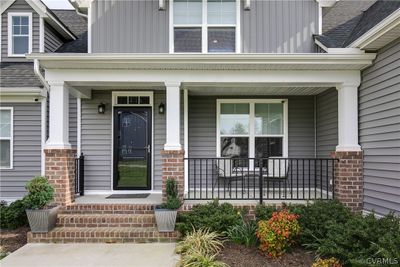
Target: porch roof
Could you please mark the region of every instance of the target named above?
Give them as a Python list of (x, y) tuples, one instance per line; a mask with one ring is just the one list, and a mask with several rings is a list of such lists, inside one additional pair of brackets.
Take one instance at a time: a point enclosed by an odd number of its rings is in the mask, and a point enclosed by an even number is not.
[(95, 53), (90, 54), (82, 53), (54, 53), (50, 54), (40, 53), (35, 53), (27, 55), (27, 59), (34, 59), (39, 61), (41, 66), (47, 69), (128, 69), (132, 70), (136, 69), (145, 70), (361, 70), (369, 66), (375, 58), (376, 54), (372, 53), (365, 53), (360, 50), (348, 49), (336, 54), (332, 53), (283, 54), (130, 54), (108, 53), (109, 54)]

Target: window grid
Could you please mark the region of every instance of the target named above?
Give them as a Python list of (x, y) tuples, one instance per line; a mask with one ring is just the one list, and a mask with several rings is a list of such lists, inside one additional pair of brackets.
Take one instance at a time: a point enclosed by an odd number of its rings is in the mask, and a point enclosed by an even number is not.
[[(9, 124), (9, 136), (2, 136), (4, 135), (0, 134), (0, 139), (1, 141), (6, 140), (4, 141), (9, 141), (9, 166), (0, 166), (0, 169), (13, 169), (13, 108), (11, 107), (0, 107), (0, 113), (5, 112), (10, 112), (10, 118), (9, 123), (5, 123), (5, 124)], [(0, 121), (0, 127), (3, 127), (2, 123)]]
[(26, 53), (30, 53), (31, 53), (32, 49), (32, 13), (9, 12), (8, 15), (8, 56), (15, 57), (24, 57), (25, 53), (15, 53), (16, 45), (16, 39), (20, 39), (26, 37), (28, 45)]
[[(170, 52), (175, 53), (186, 53), (184, 52), (175, 52), (175, 45), (174, 47), (175, 39), (175, 28), (201, 28), (201, 53), (214, 53), (209, 51), (208, 42), (208, 28), (234, 28), (235, 34), (235, 43), (234, 41), (235, 48), (235, 52), (222, 52), (225, 53), (236, 53), (240, 50), (238, 41), (239, 39), (239, 18), (240, 14), (238, 6), (239, 6), (240, 0), (234, 0), (235, 4), (235, 22), (237, 23), (232, 24), (228, 24), (224, 23), (218, 24), (208, 23), (208, 10), (207, 8), (208, 0), (202, 0), (202, 24), (177, 24), (173, 20), (172, 26), (172, 32), (171, 30), (172, 37), (170, 41), (170, 45), (172, 48)], [(169, 16), (173, 19), (174, 15), (173, 6), (173, 1), (171, 1), (170, 7), (172, 11)], [(221, 10), (220, 13), (228, 13)]]

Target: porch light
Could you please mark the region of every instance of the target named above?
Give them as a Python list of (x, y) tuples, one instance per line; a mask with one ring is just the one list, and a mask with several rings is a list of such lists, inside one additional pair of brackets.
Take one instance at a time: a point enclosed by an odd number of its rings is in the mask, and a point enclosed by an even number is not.
[(98, 113), (100, 114), (104, 114), (105, 112), (105, 104), (104, 103), (100, 103), (98, 106)]
[(159, 114), (164, 114), (165, 112), (165, 107), (164, 103), (161, 103), (158, 108), (159, 108)]

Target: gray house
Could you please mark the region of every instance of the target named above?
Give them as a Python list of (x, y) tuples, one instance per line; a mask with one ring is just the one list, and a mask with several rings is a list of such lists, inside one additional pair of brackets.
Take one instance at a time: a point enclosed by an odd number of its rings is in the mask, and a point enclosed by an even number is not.
[[(169, 178), (176, 179), (187, 209), (195, 202), (217, 198), (253, 206), (260, 201), (266, 203), (297, 202), (319, 199), (338, 199), (353, 210), (385, 214), (392, 210), (400, 215), (399, 191), (400, 187), (400, 74), (398, 67), (400, 60), (400, 2), (379, 0), (366, 2), (315, 0), (282, 1), (228, 0), (188, 0), (108, 1), (70, 0), (76, 11), (51, 11), (39, 1), (2, 1), (1, 10), (1, 198), (11, 200), (24, 196), (24, 183), (36, 174), (46, 175), (56, 188), (56, 201), (64, 206), (59, 228), (45, 236), (30, 236), (31, 241), (50, 241), (64, 233), (64, 240), (75, 241), (75, 233), (82, 230), (70, 226), (84, 214), (84, 220), (99, 220), (100, 231), (106, 231), (100, 217), (116, 221), (114, 213), (122, 213), (120, 221), (133, 217), (132, 211), (149, 212), (165, 197), (165, 181)], [(153, 233), (152, 238), (174, 238)], [(147, 198), (131, 198), (143, 193)], [(93, 241), (90, 236), (85, 236), (85, 242)]]

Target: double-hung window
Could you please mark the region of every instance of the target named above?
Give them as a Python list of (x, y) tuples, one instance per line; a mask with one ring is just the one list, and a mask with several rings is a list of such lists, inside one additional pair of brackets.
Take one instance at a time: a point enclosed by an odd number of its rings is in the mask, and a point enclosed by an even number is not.
[(18, 13), (8, 12), (8, 56), (24, 56), (32, 51), (32, 13)]
[(13, 134), (13, 108), (0, 107), (0, 169), (10, 169), (14, 166), (12, 166)]
[(239, 31), (238, 24), (238, 0), (173, 0), (172, 11), (172, 35), (171, 52), (186, 53), (233, 53), (238, 51), (238, 36)]
[(219, 99), (217, 102), (217, 157), (244, 158), (254, 158), (283, 157), (287, 157), (287, 100), (279, 99), (251, 100), (239, 99)]

